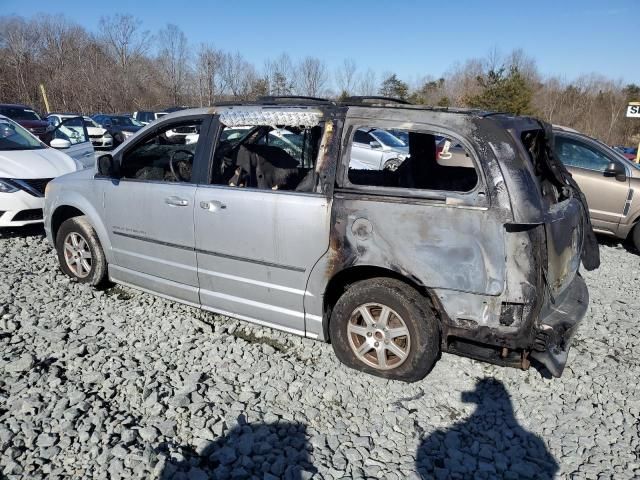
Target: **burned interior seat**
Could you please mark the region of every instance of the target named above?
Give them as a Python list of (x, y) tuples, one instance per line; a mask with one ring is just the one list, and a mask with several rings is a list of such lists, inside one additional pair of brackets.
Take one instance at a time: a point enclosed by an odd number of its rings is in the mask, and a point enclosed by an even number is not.
[(261, 189), (278, 189), (291, 190), (295, 189), (299, 181), (298, 162), (285, 151), (278, 147), (267, 145), (246, 144), (240, 146), (237, 152), (235, 164), (235, 174), (231, 177), (229, 184)]

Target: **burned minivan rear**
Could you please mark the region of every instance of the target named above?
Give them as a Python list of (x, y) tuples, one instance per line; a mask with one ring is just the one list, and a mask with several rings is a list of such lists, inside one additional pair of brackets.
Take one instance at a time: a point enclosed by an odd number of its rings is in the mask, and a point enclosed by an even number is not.
[(531, 347), (530, 357), (544, 365), (554, 376), (560, 376), (565, 365), (572, 337), (588, 306), (588, 290), (579, 270), (581, 261), (586, 270), (594, 270), (600, 263), (598, 244), (591, 226), (585, 197), (570, 174), (554, 156), (553, 134), (549, 124), (530, 118), (497, 116), (496, 120), (508, 131), (517, 151), (509, 158), (501, 158), (499, 162), (511, 200), (514, 222), (510, 228), (529, 229), (542, 228), (538, 247), (541, 258), (540, 264), (542, 289), (537, 294), (538, 314), (533, 326), (534, 342)]

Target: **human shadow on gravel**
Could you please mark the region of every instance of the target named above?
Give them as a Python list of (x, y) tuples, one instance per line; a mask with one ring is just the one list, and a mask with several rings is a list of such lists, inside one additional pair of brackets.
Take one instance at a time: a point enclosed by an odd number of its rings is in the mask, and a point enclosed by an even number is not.
[(199, 453), (193, 446), (183, 446), (178, 448), (181, 459), (178, 461), (168, 458), (160, 475), (160, 480), (185, 480), (263, 478), (282, 478), (286, 480), (300, 480), (309, 478), (318, 471), (313, 467), (309, 454), (311, 447), (307, 440), (306, 425), (299, 423), (284, 422), (268, 423), (246, 423), (242, 414), (238, 419), (238, 425), (227, 434), (199, 448)]
[(485, 472), (486, 478), (503, 477), (508, 471), (512, 478), (553, 479), (559, 467), (555, 460), (540, 437), (526, 430), (519, 425), (514, 415), (510, 397), (502, 382), (491, 379), (482, 379), (476, 385), (475, 390), (461, 393), (461, 400), (466, 403), (475, 403), (477, 407), (473, 414), (464, 420), (456, 423), (446, 430), (436, 430), (422, 441), (417, 452), (416, 467), (422, 478), (471, 478), (477, 472)]

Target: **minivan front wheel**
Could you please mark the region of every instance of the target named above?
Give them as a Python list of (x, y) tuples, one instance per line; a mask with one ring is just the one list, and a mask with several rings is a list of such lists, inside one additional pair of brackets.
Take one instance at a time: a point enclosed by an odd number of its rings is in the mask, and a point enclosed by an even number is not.
[(354, 283), (338, 300), (332, 312), (329, 326), (332, 345), (338, 358), (349, 367), (382, 377), (410, 382), (424, 378), (432, 368), (440, 354), (440, 339), (438, 322), (427, 300), (414, 289), (401, 281), (389, 278), (374, 278)]
[(637, 223), (632, 232), (631, 237), (633, 241), (633, 243), (637, 251), (640, 252), (640, 223)]
[(65, 274), (81, 283), (87, 283), (93, 286), (101, 285), (105, 280), (107, 275), (107, 266), (104, 254), (97, 235), (95, 231), (85, 216), (79, 216), (68, 219), (61, 224), (56, 236), (56, 249), (61, 269)]

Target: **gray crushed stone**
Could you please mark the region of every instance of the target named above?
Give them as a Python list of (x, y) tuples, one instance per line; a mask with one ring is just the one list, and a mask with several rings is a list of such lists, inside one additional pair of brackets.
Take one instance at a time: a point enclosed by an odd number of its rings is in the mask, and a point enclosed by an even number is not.
[(640, 256), (612, 243), (601, 245), (602, 268), (585, 274), (592, 302), (571, 351), (563, 378), (548, 380), (532, 369), (523, 373), (445, 354), (425, 381), (409, 384), (387, 381), (347, 369), (334, 358), (332, 346), (196, 310), (121, 286), (99, 291), (70, 281), (58, 270), (57, 259), (37, 228), (0, 235), (0, 476), (9, 479), (116, 478), (215, 479), (464, 478), (526, 478), (619, 479), (640, 477), (639, 296)]

